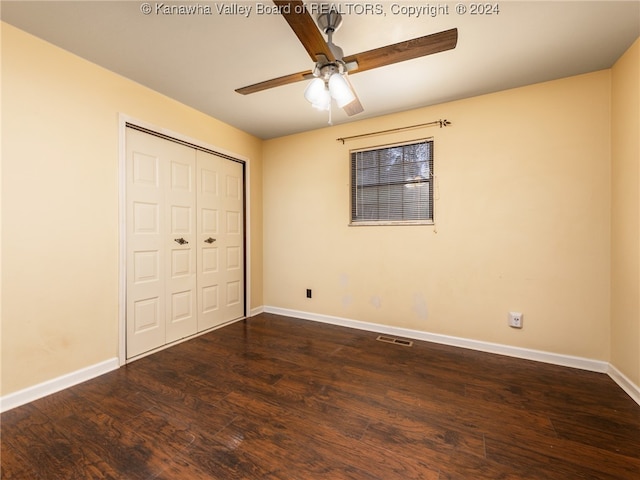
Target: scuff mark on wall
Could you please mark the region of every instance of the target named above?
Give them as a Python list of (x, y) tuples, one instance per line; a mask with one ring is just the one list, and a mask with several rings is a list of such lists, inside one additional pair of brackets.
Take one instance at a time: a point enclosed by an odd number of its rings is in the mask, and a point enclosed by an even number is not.
[(353, 303), (353, 299), (352, 295), (348, 292), (350, 281), (349, 275), (345, 273), (341, 273), (339, 279), (339, 285), (341, 289), (345, 290), (344, 294), (342, 297), (341, 301), (343, 308), (349, 308)]
[(382, 305), (382, 301), (380, 297), (377, 295), (373, 295), (371, 298), (369, 303), (373, 306), (378, 309), (380, 309)]
[(342, 298), (342, 306), (345, 308), (349, 307), (353, 302), (353, 297), (350, 295), (344, 295)]
[(414, 293), (413, 297), (412, 308), (413, 310), (420, 319), (425, 320), (428, 318), (428, 311), (426, 299), (424, 297), (421, 293)]

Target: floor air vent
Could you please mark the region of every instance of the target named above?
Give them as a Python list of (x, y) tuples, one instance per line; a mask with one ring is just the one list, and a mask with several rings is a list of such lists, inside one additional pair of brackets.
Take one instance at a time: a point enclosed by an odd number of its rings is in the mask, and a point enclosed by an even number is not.
[(404, 346), (411, 347), (413, 344), (413, 342), (408, 340), (398, 338), (379, 335), (376, 340), (387, 343), (390, 343)]

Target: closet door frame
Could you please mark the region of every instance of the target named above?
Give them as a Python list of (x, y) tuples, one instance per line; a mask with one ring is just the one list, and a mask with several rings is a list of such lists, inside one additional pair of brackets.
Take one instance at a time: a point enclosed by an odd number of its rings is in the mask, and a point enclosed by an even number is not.
[[(160, 127), (124, 114), (119, 114), (119, 176), (118, 180), (119, 200), (119, 229), (118, 236), (119, 240), (118, 291), (119, 299), (118, 318), (118, 353), (119, 365), (123, 365), (168, 347), (250, 316), (250, 290), (251, 280), (250, 275), (251, 269), (250, 246), (250, 161), (246, 157), (219, 147), (201, 141), (171, 130)], [(244, 316), (232, 321), (183, 339), (163, 346), (127, 360), (126, 355), (126, 296), (127, 292), (126, 273), (127, 262), (126, 221), (126, 131), (127, 125), (183, 144), (191, 145), (196, 149), (207, 151), (239, 163), (243, 165), (243, 191), (244, 195), (243, 228), (244, 236), (243, 240), (244, 268)]]

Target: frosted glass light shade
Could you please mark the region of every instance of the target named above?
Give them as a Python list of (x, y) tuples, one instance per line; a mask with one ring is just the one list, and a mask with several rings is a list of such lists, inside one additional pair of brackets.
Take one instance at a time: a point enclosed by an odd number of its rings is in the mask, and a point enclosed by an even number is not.
[(328, 85), (331, 96), (336, 100), (338, 107), (342, 108), (355, 100), (355, 96), (346, 80), (339, 73), (334, 73), (329, 79)]
[(312, 103), (313, 107), (319, 110), (329, 110), (331, 102), (331, 96), (329, 90), (325, 88), (321, 93), (320, 96), (316, 102)]
[(308, 85), (305, 90), (304, 95), (305, 99), (311, 103), (313, 107), (319, 110), (328, 110), (331, 102), (331, 96), (325, 85), (324, 79), (318, 78), (314, 78)]

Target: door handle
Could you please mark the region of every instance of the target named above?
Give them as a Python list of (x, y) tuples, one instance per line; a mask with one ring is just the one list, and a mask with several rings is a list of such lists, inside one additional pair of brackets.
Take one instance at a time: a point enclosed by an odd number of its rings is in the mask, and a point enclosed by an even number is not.
[(183, 238), (178, 238), (173, 240), (178, 243), (180, 245), (188, 244), (189, 242)]
[(214, 239), (210, 237), (208, 239), (204, 240), (206, 243), (211, 244), (215, 242), (217, 240), (215, 239)]

